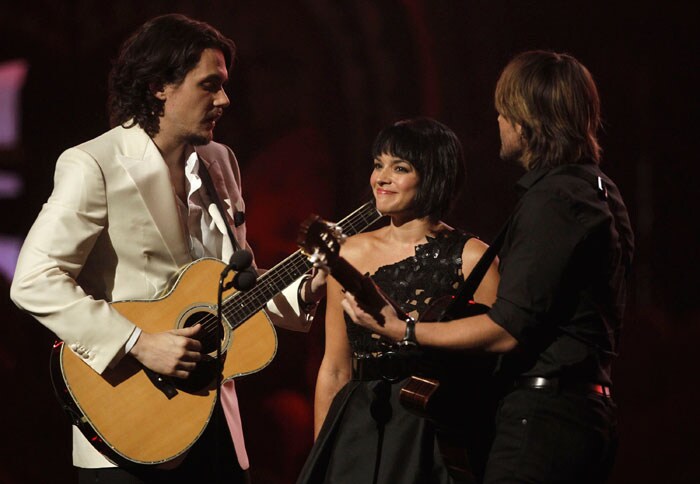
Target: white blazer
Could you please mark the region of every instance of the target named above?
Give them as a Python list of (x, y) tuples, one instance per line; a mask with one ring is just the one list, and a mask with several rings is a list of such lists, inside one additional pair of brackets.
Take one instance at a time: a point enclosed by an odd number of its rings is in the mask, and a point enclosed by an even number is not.
[[(138, 125), (131, 128), (117, 127), (92, 140), (67, 150), (59, 158), (56, 165), (53, 191), (28, 234), (20, 254), (11, 290), (11, 299), (52, 331), (99, 373), (122, 356), (124, 346), (135, 328), (134, 324), (113, 310), (107, 302), (122, 300), (155, 298), (165, 290), (170, 279), (181, 267), (192, 261), (182, 230), (167, 166), (151, 138)], [(230, 207), (225, 217), (232, 225), (232, 211), (245, 211), (241, 194), (240, 173), (234, 153), (226, 146), (213, 142), (196, 149), (200, 160), (209, 170), (216, 190), (224, 205)], [(308, 330), (310, 319), (298, 308), (295, 283), (269, 304), (267, 313), (274, 323), (291, 329)], [(106, 467), (114, 465), (96, 451), (74, 427), (73, 463), (79, 467)], [(244, 223), (233, 230), (239, 244), (247, 248), (246, 227)], [(218, 226), (224, 235), (222, 254), (230, 253), (231, 244), (224, 227)]]

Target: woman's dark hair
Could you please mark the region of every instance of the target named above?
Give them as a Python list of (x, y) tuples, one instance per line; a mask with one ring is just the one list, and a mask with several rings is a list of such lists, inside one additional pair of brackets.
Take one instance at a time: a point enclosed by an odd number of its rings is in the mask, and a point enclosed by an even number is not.
[(157, 17), (147, 22), (125, 41), (117, 58), (114, 62), (109, 77), (109, 90), (108, 109), (111, 126), (123, 125), (130, 121), (139, 125), (152, 138), (159, 130), (159, 119), (163, 112), (164, 102), (154, 97), (154, 90), (162, 89), (166, 84), (179, 84), (198, 63), (203, 51), (208, 48), (218, 49), (223, 53), (227, 67), (230, 71), (235, 53), (235, 44), (210, 25), (179, 14), (169, 14)]
[(443, 124), (426, 116), (399, 121), (381, 131), (375, 139), (372, 150), (372, 155), (375, 159), (383, 154), (391, 155), (411, 163), (419, 175), (419, 186), (415, 201), (415, 208), (418, 218), (427, 216), (432, 220), (437, 220), (448, 212), (464, 181), (464, 164), (461, 144), (452, 130)]

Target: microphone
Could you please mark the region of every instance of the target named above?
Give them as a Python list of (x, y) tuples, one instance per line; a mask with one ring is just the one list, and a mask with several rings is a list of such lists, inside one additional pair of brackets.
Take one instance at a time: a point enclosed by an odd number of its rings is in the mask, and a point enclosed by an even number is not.
[(252, 263), (253, 259), (251, 251), (245, 250), (238, 250), (233, 253), (229, 261), (229, 263), (225, 268), (222, 274), (226, 274), (232, 270), (241, 271), (250, 267)]
[(238, 250), (232, 254), (228, 264), (221, 273), (222, 280), (231, 270), (236, 271), (236, 273), (231, 281), (225, 285), (224, 289), (228, 289), (233, 286), (240, 291), (245, 291), (254, 287), (257, 280), (257, 273), (255, 269), (251, 267), (253, 259), (251, 251), (246, 250)]
[(254, 268), (250, 267), (236, 273), (232, 281), (233, 286), (240, 291), (246, 291), (253, 288), (255, 286), (257, 279), (257, 273)]

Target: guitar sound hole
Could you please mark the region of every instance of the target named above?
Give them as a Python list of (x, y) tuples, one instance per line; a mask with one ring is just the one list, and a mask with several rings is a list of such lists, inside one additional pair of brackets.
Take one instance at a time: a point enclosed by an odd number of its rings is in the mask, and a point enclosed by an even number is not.
[(221, 339), (217, 338), (218, 328), (217, 320), (215, 316), (208, 312), (201, 311), (190, 314), (185, 321), (184, 327), (191, 327), (197, 324), (203, 325), (199, 332), (199, 333), (194, 337), (202, 343), (202, 353), (205, 354), (215, 353), (223, 340), (223, 330), (221, 333)]
[(191, 327), (197, 324), (203, 325), (195, 338), (202, 343), (202, 350), (203, 358), (187, 379), (173, 379), (176, 387), (184, 391), (192, 393), (198, 392), (207, 387), (213, 382), (216, 377), (217, 373), (221, 371), (221, 365), (216, 361), (215, 356), (218, 342), (224, 340), (218, 338), (218, 327), (217, 320), (214, 314), (206, 311), (195, 311), (188, 315), (184, 322), (183, 327)]
[(188, 378), (184, 379), (179, 379), (177, 378), (171, 379), (177, 388), (189, 393), (196, 393), (208, 387), (215, 381), (217, 374), (221, 372), (221, 365), (213, 358), (208, 357), (198, 363), (194, 371), (191, 372)]

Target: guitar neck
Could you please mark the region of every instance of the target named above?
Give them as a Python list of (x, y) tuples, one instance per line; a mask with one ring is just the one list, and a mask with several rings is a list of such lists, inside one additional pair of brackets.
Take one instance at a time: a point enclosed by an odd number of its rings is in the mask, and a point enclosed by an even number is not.
[[(251, 290), (238, 292), (224, 300), (222, 304), (222, 312), (234, 329), (264, 308), (268, 301), (290, 285), (309, 270), (313, 264), (298, 250), (269, 270), (259, 278), (256, 284)], [(382, 217), (377, 211), (372, 202), (368, 202), (337, 223), (346, 235), (353, 235), (361, 232)]]
[(376, 318), (383, 319), (380, 312), (382, 308), (388, 304), (394, 308), (399, 318), (405, 319), (407, 316), (401, 307), (394, 301), (382, 292), (374, 283), (369, 276), (363, 275), (353, 266), (342, 257), (339, 257), (331, 263), (331, 272), (334, 278), (349, 292), (354, 295), (361, 304)]

